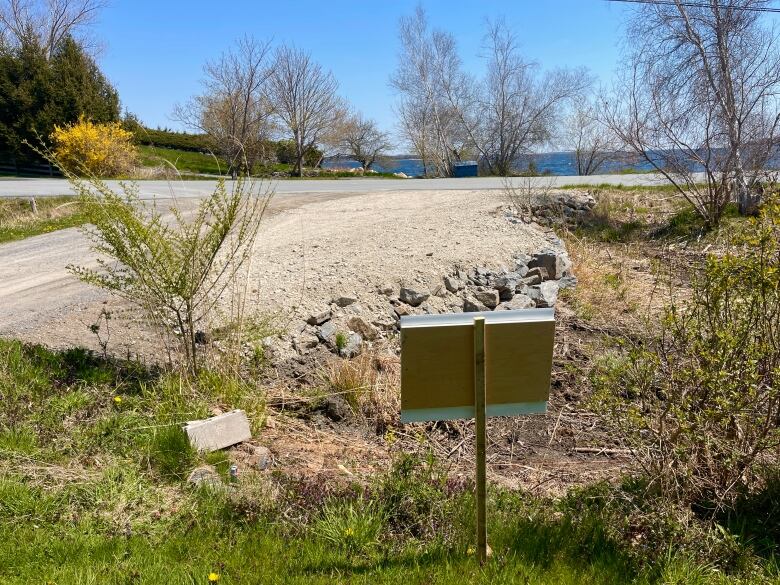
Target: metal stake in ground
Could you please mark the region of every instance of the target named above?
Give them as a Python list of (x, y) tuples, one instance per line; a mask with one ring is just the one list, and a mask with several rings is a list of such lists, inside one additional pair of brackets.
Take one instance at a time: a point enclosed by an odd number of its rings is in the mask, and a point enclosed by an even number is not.
[(485, 373), (485, 318), (480, 316), (474, 319), (474, 379), (475, 401), (476, 453), (476, 461), (477, 553), (480, 564), (485, 564), (487, 557), (486, 508), (486, 396)]

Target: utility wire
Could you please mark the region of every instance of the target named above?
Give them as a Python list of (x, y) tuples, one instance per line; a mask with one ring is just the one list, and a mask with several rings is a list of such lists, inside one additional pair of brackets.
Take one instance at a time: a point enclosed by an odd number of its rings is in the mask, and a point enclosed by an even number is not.
[[(710, 8), (714, 6), (708, 3), (686, 1), (676, 2), (673, 0), (605, 0), (609, 2), (618, 2), (644, 4), (657, 5), (679, 6), (697, 8)], [(716, 4), (715, 6), (719, 8), (743, 11), (759, 12), (776, 13), (780, 13), (780, 8), (772, 7), (737, 7), (720, 4)]]

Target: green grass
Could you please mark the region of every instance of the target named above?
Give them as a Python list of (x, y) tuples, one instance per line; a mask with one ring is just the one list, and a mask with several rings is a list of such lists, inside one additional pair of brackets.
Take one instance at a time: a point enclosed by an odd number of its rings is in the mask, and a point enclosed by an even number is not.
[(0, 243), (18, 240), (63, 229), (80, 226), (87, 222), (86, 216), (82, 211), (77, 198), (66, 196), (60, 197), (46, 197), (36, 198), (38, 211), (36, 215), (31, 210), (30, 198), (0, 199)]
[[(292, 525), (278, 519), (279, 510), (267, 510), (261, 518), (249, 518), (233, 504), (234, 494), (205, 488), (190, 493), (188, 504), (171, 519), (156, 520), (161, 526), (130, 524), (113, 532), (102, 531), (90, 518), (58, 517), (64, 497), (7, 480), (0, 481), (0, 577), (3, 583), (206, 583), (213, 572), (221, 583), (436, 583), (460, 585), (464, 583), (603, 584), (685, 584), (770, 583), (778, 577), (777, 568), (771, 561), (745, 572), (741, 579), (683, 554), (666, 553), (645, 566), (630, 556), (624, 544), (612, 538), (599, 516), (559, 509), (504, 490), (491, 493), (489, 541), (494, 554), (485, 567), (478, 567), (471, 544), (472, 499), (466, 495), (454, 496), (455, 503), (439, 528), (439, 535), (422, 539), (404, 534), (389, 536), (394, 528), (389, 519), (376, 513), (380, 505), (359, 499), (338, 505), (328, 503), (322, 512), (313, 509), (311, 522)], [(132, 479), (114, 477), (122, 489), (110, 489), (105, 481), (100, 490), (86, 489), (80, 497), (88, 500), (95, 492), (105, 499), (125, 497)], [(140, 500), (146, 488), (133, 486), (133, 498)], [(412, 490), (405, 500), (413, 500), (420, 495)]]
[(404, 549), (373, 560), (357, 558), (315, 539), (287, 538), (272, 527), (261, 525), (245, 528), (215, 524), (187, 532), (179, 531), (160, 539), (150, 539), (143, 536), (109, 537), (75, 531), (55, 535), (41, 529), (27, 528), (1, 533), (0, 554), (3, 564), (0, 573), (4, 583), (101, 583), (178, 584), (207, 583), (210, 573), (218, 574), (220, 583), (289, 583), (293, 584), (342, 583), (489, 583), (580, 584), (651, 583), (643, 578), (628, 579), (621, 566), (612, 564), (612, 559), (598, 559), (597, 563), (567, 558), (553, 559), (540, 565), (525, 557), (525, 551), (513, 547), (503, 550), (482, 570), (471, 554), (447, 551), (435, 546), (423, 549)]
[(172, 165), (181, 172), (215, 175), (226, 174), (229, 165), (218, 157), (198, 152), (161, 148), (139, 145), (138, 150), (142, 165), (150, 167), (161, 166), (168, 168)]
[(670, 193), (679, 192), (675, 186), (670, 184), (654, 185), (627, 185), (620, 183), (616, 184), (608, 183), (593, 184), (583, 183), (570, 183), (557, 188), (560, 189), (581, 189), (592, 190), (597, 189), (606, 190), (604, 189), (632, 192), (630, 191), (642, 191), (664, 193)]
[[(172, 170), (172, 164), (179, 172), (202, 175), (226, 175), (229, 165), (223, 159), (205, 153), (139, 145), (138, 149), (142, 165), (148, 167), (164, 166)], [(281, 173), (286, 174), (292, 172), (292, 164), (277, 163), (266, 165), (260, 165), (253, 170), (253, 176), (271, 176), (275, 173)], [(297, 177), (283, 176), (274, 179), (295, 180), (330, 180), (342, 178), (355, 178), (360, 176), (353, 173), (341, 171), (337, 172), (328, 172), (317, 176)], [(399, 179), (391, 173), (377, 173), (364, 176), (365, 178), (384, 179)], [(199, 178), (190, 176), (185, 175), (186, 178)], [(202, 177), (206, 180), (211, 177)]]
[[(0, 583), (207, 583), (210, 572), (220, 575), (219, 583), (433, 583), (636, 584), (761, 583), (777, 579), (774, 532), (755, 549), (751, 538), (730, 537), (739, 555), (730, 576), (691, 556), (685, 542), (704, 541), (703, 549), (718, 551), (724, 538), (716, 529), (679, 539), (679, 526), (655, 522), (636, 525), (630, 515), (642, 490), (601, 485), (558, 499), (537, 498), (517, 490), (489, 489), (489, 542), (495, 554), (484, 568), (478, 567), (473, 553), (474, 527), (472, 485), (469, 479), (451, 477), (437, 459), (399, 455), (391, 468), (365, 485), (323, 482), (321, 477), (288, 477), (281, 471), (254, 473), (244, 467), (237, 483), (226, 483), (224, 488), (193, 488), (183, 481), (190, 469), (199, 464), (213, 464), (224, 479), (233, 457), (228, 450), (203, 456), (192, 451), (178, 427), (186, 420), (208, 416), (210, 406), (246, 408), (253, 422), (262, 419), (261, 388), (206, 371), (196, 380), (142, 367), (138, 363), (106, 360), (80, 349), (60, 352), (0, 339)], [(765, 518), (776, 495), (746, 499), (744, 519)], [(726, 524), (748, 536), (758, 526), (733, 518)], [(631, 544), (639, 533), (643, 546)]]

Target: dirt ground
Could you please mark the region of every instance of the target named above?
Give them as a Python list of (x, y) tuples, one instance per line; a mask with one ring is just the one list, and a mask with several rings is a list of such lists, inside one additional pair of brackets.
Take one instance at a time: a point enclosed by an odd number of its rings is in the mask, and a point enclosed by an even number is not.
[[(505, 267), (514, 255), (535, 252), (556, 242), (557, 237), (537, 226), (508, 222), (503, 211), (505, 204), (499, 191), (400, 191), (358, 195), (286, 195), (277, 198), (262, 230), (253, 258), (250, 280), (250, 307), (258, 313), (279, 315), (285, 328), (301, 328), (308, 316), (328, 308), (331, 299), (340, 295), (354, 296), (365, 314), (379, 314), (392, 310), (377, 289), (382, 285), (407, 286), (436, 295), (444, 276), (457, 267)], [(98, 349), (98, 341), (88, 328), (106, 306), (118, 317), (112, 321), (110, 350), (119, 356), (136, 355), (153, 361), (159, 354), (158, 340), (138, 320), (129, 306), (77, 281), (66, 269), (68, 264), (93, 265), (88, 240), (77, 230), (66, 230), (0, 246), (0, 335), (59, 348), (81, 346)], [(453, 472), (470, 475), (473, 461), (473, 430), (470, 422), (396, 426), (391, 436), (353, 419), (336, 423), (317, 412), (295, 412), (272, 406), (268, 423), (258, 441), (271, 447), (278, 468), (307, 475), (329, 475), (346, 479), (386, 468), (393, 451), (431, 451), (453, 465)], [(492, 481), (558, 494), (568, 486), (613, 476), (627, 461), (603, 442), (595, 418), (578, 405), (578, 396), (566, 385), (564, 367), (557, 364), (548, 415), (494, 420), (490, 423), (489, 464)], [(568, 360), (586, 340), (564, 323), (577, 318), (560, 306), (556, 355)], [(581, 452), (594, 445), (606, 448)], [(278, 386), (287, 387), (286, 380), (277, 380)]]

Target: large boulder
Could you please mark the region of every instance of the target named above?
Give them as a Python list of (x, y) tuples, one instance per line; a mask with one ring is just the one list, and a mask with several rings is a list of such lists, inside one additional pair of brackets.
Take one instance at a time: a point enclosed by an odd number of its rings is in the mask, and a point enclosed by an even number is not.
[(559, 289), (563, 290), (564, 289), (575, 288), (578, 281), (576, 275), (569, 275), (571, 276), (566, 276), (562, 278), (558, 281), (559, 285)]
[(528, 265), (531, 270), (537, 267), (546, 271), (548, 278), (556, 280), (560, 279), (569, 274), (571, 269), (571, 262), (565, 252), (552, 250), (545, 250), (534, 255)]
[(319, 326), (330, 320), (332, 316), (331, 310), (326, 310), (321, 312), (312, 314), (308, 318), (306, 322), (310, 325), (315, 326)]
[(529, 296), (522, 294), (516, 294), (511, 300), (501, 303), (495, 310), (515, 310), (526, 309), (535, 307), (535, 302)]
[(541, 283), (538, 287), (539, 294), (537, 298), (535, 299), (537, 308), (545, 308), (554, 307), (557, 300), (559, 286), (557, 282), (551, 280)]
[(515, 272), (513, 272), (496, 278), (494, 282), (494, 286), (498, 292), (501, 301), (506, 301), (511, 300), (515, 293), (517, 287), (520, 282), (521, 278), (519, 274)]
[(500, 301), (499, 295), (497, 291), (493, 290), (487, 290), (483, 291), (477, 291), (473, 294), (477, 301), (478, 301), (489, 309), (495, 309), (498, 305)]
[(351, 358), (360, 354), (362, 347), (363, 339), (360, 334), (353, 332), (346, 337), (346, 342), (342, 347), (338, 347), (338, 351), (339, 355), (345, 358)]
[(338, 296), (333, 299), (332, 303), (339, 307), (344, 308), (357, 302), (357, 297), (353, 294), (343, 294)]
[(317, 335), (321, 341), (327, 344), (332, 345), (335, 341), (336, 336), (338, 332), (336, 325), (332, 321), (328, 321), (321, 326), (317, 331)]
[(349, 418), (352, 414), (352, 410), (348, 402), (341, 396), (336, 394), (325, 398), (322, 405), (322, 409), (325, 415), (330, 419), (336, 422)]
[(536, 193), (531, 198), (530, 206), (532, 215), (541, 221), (545, 219), (575, 223), (588, 215), (595, 206), (595, 200), (589, 192), (573, 191), (551, 191), (546, 193)]
[(293, 347), (300, 353), (305, 353), (308, 351), (317, 347), (320, 341), (317, 335), (307, 330), (305, 330), (296, 336), (293, 340)]
[(466, 297), (463, 302), (463, 312), (467, 313), (470, 312), (483, 312), (491, 310), (481, 302), (475, 298), (471, 297)]
[(371, 341), (375, 339), (378, 335), (377, 329), (360, 316), (353, 316), (348, 320), (347, 324), (352, 331), (359, 334), (365, 339)]
[(522, 279), (518, 285), (518, 288), (525, 286), (530, 286), (539, 285), (543, 280), (541, 272), (536, 272), (532, 274), (530, 272)]
[(462, 280), (455, 276), (445, 276), (443, 280), (446, 290), (452, 293), (455, 293), (464, 288), (464, 284)]
[(430, 294), (419, 292), (413, 289), (404, 287), (400, 289), (399, 299), (403, 302), (413, 307), (417, 307), (429, 298)]
[(273, 456), (270, 450), (266, 446), (259, 445), (243, 444), (241, 451), (247, 454), (246, 460), (250, 467), (260, 471), (264, 471), (270, 468), (273, 462)]

